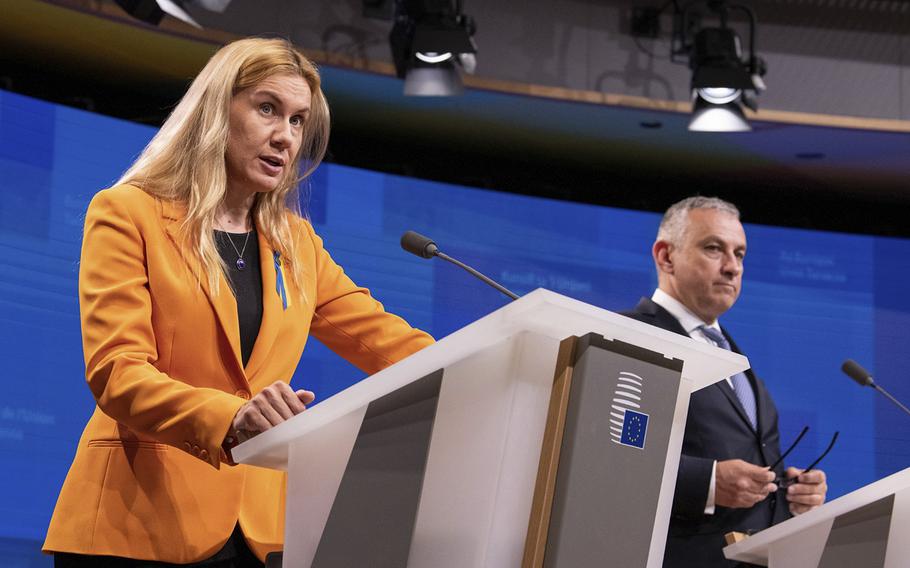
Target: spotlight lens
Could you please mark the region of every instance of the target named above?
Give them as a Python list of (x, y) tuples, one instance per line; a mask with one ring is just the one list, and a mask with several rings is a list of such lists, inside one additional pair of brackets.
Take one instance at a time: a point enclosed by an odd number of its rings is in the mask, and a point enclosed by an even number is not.
[(458, 71), (452, 66), (448, 67), (442, 66), (411, 68), (405, 77), (404, 92), (405, 96), (457, 96), (463, 94), (463, 85)]
[(433, 52), (417, 52), (415, 55), (417, 59), (426, 63), (435, 64), (444, 62), (452, 58), (453, 54), (450, 52), (441, 53)]
[(689, 124), (689, 131), (714, 132), (737, 132), (750, 131), (751, 129), (742, 112), (737, 105), (728, 105), (722, 106), (707, 106), (700, 109), (696, 109)]
[(734, 101), (739, 98), (742, 90), (725, 87), (717, 87), (715, 88), (706, 88), (698, 89), (697, 92), (700, 97), (706, 101), (713, 104), (726, 104)]

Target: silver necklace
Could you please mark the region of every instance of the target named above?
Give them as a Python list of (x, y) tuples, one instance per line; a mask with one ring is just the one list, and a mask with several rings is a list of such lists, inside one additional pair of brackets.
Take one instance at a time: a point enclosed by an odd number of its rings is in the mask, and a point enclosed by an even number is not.
[(248, 243), (249, 237), (252, 231), (246, 233), (246, 236), (242, 248), (238, 250), (231, 236), (231, 233), (224, 231), (225, 235), (227, 236), (230, 243), (232, 247), (235, 251), (237, 253), (238, 257), (235, 263), (237, 269), (241, 271), (246, 268), (246, 263), (243, 257), (244, 252), (246, 247)]

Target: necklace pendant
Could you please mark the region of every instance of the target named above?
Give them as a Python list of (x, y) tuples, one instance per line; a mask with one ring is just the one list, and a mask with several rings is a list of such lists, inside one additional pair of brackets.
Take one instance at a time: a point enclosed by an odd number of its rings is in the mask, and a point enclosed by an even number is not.
[(243, 258), (238, 257), (235, 264), (236, 264), (237, 269), (242, 271), (246, 268), (246, 264)]

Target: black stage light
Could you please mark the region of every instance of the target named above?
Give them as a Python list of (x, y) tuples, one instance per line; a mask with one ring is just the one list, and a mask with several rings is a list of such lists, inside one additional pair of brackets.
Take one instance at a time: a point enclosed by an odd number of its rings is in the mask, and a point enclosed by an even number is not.
[(141, 21), (155, 26), (159, 25), (165, 14), (169, 15), (197, 28), (202, 28), (185, 10), (185, 5), (196, 5), (204, 9), (221, 13), (227, 8), (232, 0), (114, 0), (118, 5), (131, 16)]
[[(733, 132), (752, 130), (744, 112), (744, 107), (757, 110), (757, 95), (766, 89), (762, 78), (766, 71), (765, 62), (755, 53), (755, 15), (747, 6), (722, 0), (694, 0), (675, 11), (672, 60), (680, 62), (676, 57), (685, 57), (692, 72), (691, 86), (693, 106), (693, 113), (689, 125), (691, 131)], [(728, 25), (729, 15), (733, 10), (747, 15), (749, 30), (749, 44), (748, 55), (744, 56), (740, 38), (736, 31)], [(701, 27), (701, 16), (694, 11), (696, 6), (702, 4), (707, 6), (709, 12), (719, 19), (720, 26), (715, 27)]]
[(139, 20), (152, 25), (158, 25), (163, 18), (165, 13), (156, 0), (115, 0), (118, 5), (131, 16)]
[(693, 70), (692, 80), (693, 114), (689, 124), (689, 130), (698, 131), (731, 132), (752, 130), (741, 107), (749, 99), (743, 95), (747, 90), (757, 90), (747, 65), (743, 61), (739, 37), (732, 28), (704, 28), (695, 35), (694, 49), (690, 57), (690, 65)]
[(472, 74), (476, 65), (476, 49), (473, 40), (476, 27), (472, 18), (463, 14), (460, 1), (442, 0), (397, 0), (395, 7), (395, 20), (389, 39), (397, 76), (405, 79), (404, 94), (418, 96), (449, 96), (462, 94), (463, 88), (459, 67)]

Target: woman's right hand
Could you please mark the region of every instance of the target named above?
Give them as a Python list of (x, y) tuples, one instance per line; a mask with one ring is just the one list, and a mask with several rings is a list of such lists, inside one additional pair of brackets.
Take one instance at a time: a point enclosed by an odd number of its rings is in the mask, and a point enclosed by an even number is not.
[(295, 391), (286, 383), (278, 381), (263, 390), (242, 406), (234, 418), (231, 429), (237, 437), (239, 443), (251, 437), (283, 422), (302, 412), (316, 397), (313, 392), (302, 389)]

